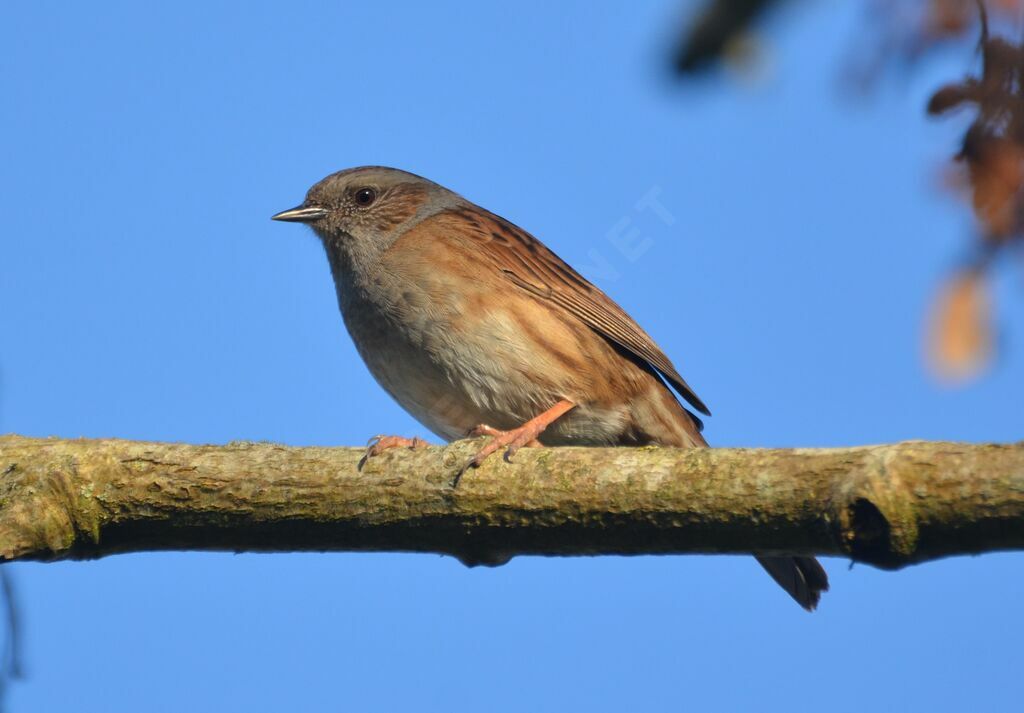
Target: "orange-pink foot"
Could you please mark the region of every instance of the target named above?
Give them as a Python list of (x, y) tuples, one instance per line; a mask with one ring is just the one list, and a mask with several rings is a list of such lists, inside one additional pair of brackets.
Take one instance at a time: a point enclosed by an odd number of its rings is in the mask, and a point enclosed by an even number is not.
[(573, 403), (564, 400), (517, 428), (505, 431), (481, 424), (472, 429), (469, 435), (473, 436), (488, 435), (494, 438), (472, 457), (453, 478), (452, 486), (457, 487), (463, 474), (470, 468), (479, 467), (490, 455), (505, 447), (504, 459), (508, 462), (521, 447), (541, 447), (540, 443), (537, 439), (551, 423), (574, 407)]
[(522, 447), (541, 447), (540, 442), (536, 439), (540, 432), (535, 428), (530, 428), (526, 425), (512, 430), (504, 431), (481, 424), (470, 430), (469, 436), (490, 436), (494, 438), (474, 455), (464, 468), (478, 467), (488, 456), (505, 447), (504, 459), (510, 463), (513, 455)]
[(411, 439), (399, 436), (395, 436), (377, 435), (369, 440), (367, 449), (358, 464), (358, 469), (362, 469), (368, 459), (378, 455), (389, 449), (398, 448), (403, 448), (415, 449), (425, 447), (429, 444), (422, 439), (415, 437)]

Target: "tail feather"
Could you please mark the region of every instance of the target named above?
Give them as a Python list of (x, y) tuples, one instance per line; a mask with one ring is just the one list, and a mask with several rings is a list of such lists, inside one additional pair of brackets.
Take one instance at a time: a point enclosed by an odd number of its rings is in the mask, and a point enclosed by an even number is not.
[(813, 611), (818, 604), (821, 592), (829, 590), (828, 578), (825, 570), (815, 558), (802, 556), (782, 557), (763, 557), (757, 556), (757, 560), (778, 584), (796, 601), (806, 610)]
[[(667, 415), (666, 419), (655, 419), (651, 422), (637, 424), (637, 431), (650, 434), (650, 441), (661, 445), (681, 447), (705, 447), (709, 445), (701, 433), (702, 425), (701, 420), (684, 407), (648, 364), (647, 369), (657, 378), (660, 386), (655, 392), (659, 398), (649, 401), (659, 407), (654, 409), (658, 414)], [(799, 604), (808, 611), (814, 611), (819, 601), (821, 593), (829, 589), (827, 573), (814, 557), (802, 556), (782, 556), (764, 557), (758, 556), (757, 560), (777, 583)], [(665, 429), (665, 421), (669, 421), (673, 427)]]

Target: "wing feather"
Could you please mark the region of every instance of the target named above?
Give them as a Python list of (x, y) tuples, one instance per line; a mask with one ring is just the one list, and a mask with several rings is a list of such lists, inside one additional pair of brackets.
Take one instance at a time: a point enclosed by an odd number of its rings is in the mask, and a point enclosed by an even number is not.
[(706, 415), (710, 412), (654, 341), (624, 310), (533, 236), (500, 217), (475, 207), (449, 209), (459, 217), (458, 224), (464, 226), (471, 225), (474, 229), (463, 231), (480, 243), (484, 256), (491, 260), (513, 283), (542, 299), (549, 300), (571, 313), (608, 340), (647, 363), (665, 378), (693, 408)]

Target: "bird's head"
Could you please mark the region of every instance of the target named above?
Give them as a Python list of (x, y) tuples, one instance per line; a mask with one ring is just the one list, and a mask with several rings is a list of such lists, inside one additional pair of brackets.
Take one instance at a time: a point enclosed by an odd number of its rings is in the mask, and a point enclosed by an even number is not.
[(454, 194), (422, 177), (393, 168), (369, 166), (344, 170), (327, 176), (310, 188), (302, 205), (273, 215), (272, 220), (306, 223), (317, 233), (329, 251), (338, 250), (352, 255), (368, 257), (387, 249), (407, 227), (430, 212), (432, 206), (440, 206), (450, 201)]

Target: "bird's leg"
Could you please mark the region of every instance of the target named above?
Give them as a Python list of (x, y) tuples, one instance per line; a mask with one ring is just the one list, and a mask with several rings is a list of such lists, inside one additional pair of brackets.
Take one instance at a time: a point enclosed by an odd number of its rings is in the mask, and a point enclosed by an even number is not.
[(537, 439), (549, 425), (573, 408), (575, 404), (567, 400), (561, 400), (552, 407), (517, 428), (505, 431), (481, 424), (471, 430), (469, 435), (489, 435), (494, 438), (480, 450), (473, 457), (456, 475), (453, 481), (453, 487), (457, 486), (464, 472), (470, 468), (477, 467), (489, 456), (502, 448), (506, 448), (504, 458), (508, 462), (521, 447), (537, 447), (541, 445)]
[[(471, 437), (486, 436), (501, 437), (510, 432), (500, 430), (484, 424), (479, 424), (469, 431), (468, 435)], [(523, 445), (523, 447), (541, 447), (540, 442), (535, 439)]]
[(367, 460), (389, 449), (403, 447), (411, 449), (415, 449), (425, 447), (429, 445), (426, 441), (417, 437), (411, 439), (399, 436), (395, 436), (377, 435), (369, 440), (367, 449), (360, 461), (357, 468), (362, 469)]

